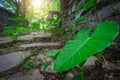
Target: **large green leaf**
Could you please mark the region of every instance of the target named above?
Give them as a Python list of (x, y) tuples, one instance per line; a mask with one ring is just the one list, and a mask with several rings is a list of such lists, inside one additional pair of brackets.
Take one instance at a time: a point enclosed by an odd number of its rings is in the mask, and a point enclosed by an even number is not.
[[(82, 39), (86, 40), (89, 36), (90, 32), (90, 28), (85, 28), (80, 31), (78, 33), (74, 38), (75, 39)], [(83, 37), (83, 35), (84, 35), (84, 36)]]
[(50, 62), (46, 62), (44, 65), (44, 70), (45, 70), (49, 67), (52, 62), (53, 61), (48, 61)]
[[(107, 22), (104, 22), (97, 24), (92, 35), (89, 36), (89, 33), (88, 35), (86, 33), (87, 31), (87, 33), (90, 31), (85, 29), (86, 32), (83, 35), (81, 35), (81, 40), (77, 35), (77, 38), (73, 40), (68, 41), (64, 47), (60, 52), (55, 61), (54, 67), (54, 71), (56, 72), (60, 72), (68, 70), (83, 62), (91, 56), (98, 52), (102, 51), (103, 50), (109, 46), (116, 37), (117, 36), (119, 31), (118, 24), (115, 22), (109, 21), (105, 21)], [(78, 35), (82, 33), (81, 32), (81, 31), (78, 34)], [(86, 35), (86, 38), (83, 37)]]

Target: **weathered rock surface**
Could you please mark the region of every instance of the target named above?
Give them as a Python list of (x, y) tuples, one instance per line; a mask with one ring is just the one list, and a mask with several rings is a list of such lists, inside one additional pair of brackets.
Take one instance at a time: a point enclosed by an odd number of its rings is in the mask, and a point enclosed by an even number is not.
[(14, 75), (10, 78), (7, 80), (44, 80), (44, 76), (40, 74), (39, 69), (34, 69), (36, 70), (31, 70), (25, 73), (19, 72)]
[(24, 57), (29, 55), (29, 53), (27, 52), (13, 52), (15, 53), (11, 53), (4, 55), (0, 56), (0, 74), (2, 74), (2, 72), (7, 71), (17, 66), (18, 64), (19, 66), (20, 60), (21, 58), (25, 58)]
[(90, 69), (95, 67), (95, 61), (98, 59), (94, 56), (92, 56), (88, 59), (87, 60), (84, 65), (86, 67)]
[(60, 46), (60, 43), (56, 42), (44, 42), (40, 43), (35, 43), (27, 44), (23, 44), (19, 46), (21, 50), (29, 49), (39, 47), (51, 47)]
[[(21, 36), (16, 39), (19, 41), (27, 41), (37, 39), (41, 38), (39, 39), (50, 38), (51, 36), (51, 34), (50, 33), (46, 33), (42, 30), (41, 30), (37, 32), (32, 32), (29, 34)], [(0, 39), (0, 44), (7, 44), (13, 42), (12, 38), (10, 37), (3, 37), (1, 38)]]
[(4, 38), (0, 38), (0, 44), (3, 44), (12, 42), (12, 39), (9, 37), (2, 37)]
[(65, 78), (67, 79), (65, 80), (72, 80), (74, 76), (74, 74), (70, 72), (67, 73)]
[(22, 41), (25, 40), (31, 40), (35, 38), (44, 38), (51, 37), (51, 34), (50, 33), (46, 33), (42, 30), (41, 30), (37, 32), (33, 32), (27, 35), (22, 36), (18, 37), (18, 40)]

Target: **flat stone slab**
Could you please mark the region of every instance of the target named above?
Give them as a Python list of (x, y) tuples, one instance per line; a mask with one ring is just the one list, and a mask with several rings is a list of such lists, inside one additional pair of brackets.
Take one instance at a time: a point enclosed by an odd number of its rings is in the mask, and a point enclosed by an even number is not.
[(12, 42), (12, 39), (9, 37), (3, 37), (1, 38), (0, 39), (0, 44), (3, 44)]
[(42, 42), (40, 43), (33, 43), (27, 44), (23, 44), (19, 46), (21, 50), (30, 49), (30, 48), (43, 47), (51, 47), (60, 46), (60, 43), (58, 42)]
[(45, 33), (45, 32), (41, 30), (42, 31), (34, 32), (30, 33), (30, 34), (18, 37), (18, 40), (22, 40), (20, 41), (27, 40), (31, 40), (35, 38), (44, 38), (51, 37), (51, 34), (49, 33)]
[[(40, 39), (44, 38), (48, 38), (51, 37), (51, 33), (46, 33), (42, 30), (41, 30), (37, 32), (32, 32), (29, 34), (18, 37), (17, 40), (22, 41), (28, 40), (32, 40), (36, 38), (42, 38)], [(3, 37), (1, 38), (0, 39), (0, 44), (5, 44), (13, 42), (12, 38), (10, 37)]]
[(0, 58), (0, 74), (2, 74), (2, 72), (7, 71), (17, 66), (18, 64), (19, 66), (20, 60), (20, 59), (28, 55), (30, 53), (26, 52), (16, 52), (14, 53), (10, 53), (5, 55), (1, 55)]
[(14, 75), (10, 78), (7, 80), (44, 80), (44, 76), (40, 74), (39, 69), (34, 69), (36, 70), (31, 70), (25, 73), (19, 72)]
[(41, 71), (43, 72), (54, 73), (53, 66), (53, 61), (46, 69), (45, 71), (44, 67), (44, 64), (47, 62), (49, 62), (53, 60), (51, 58), (44, 55), (45, 54), (40, 54), (36, 57), (39, 58), (42, 60), (43, 65), (41, 65), (40, 70)]

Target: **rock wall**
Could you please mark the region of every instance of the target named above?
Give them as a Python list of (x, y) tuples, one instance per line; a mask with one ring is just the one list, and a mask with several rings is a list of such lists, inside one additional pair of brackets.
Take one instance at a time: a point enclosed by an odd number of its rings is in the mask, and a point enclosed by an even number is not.
[(0, 8), (0, 32), (2, 32), (6, 26), (11, 26), (9, 25), (14, 26), (15, 25), (13, 21), (8, 21), (8, 17), (15, 17), (15, 14), (6, 10), (2, 8)]
[[(97, 11), (96, 11), (98, 15), (98, 20), (100, 21), (111, 20), (116, 21), (120, 26), (120, 0), (97, 0)], [(74, 23), (75, 19), (75, 15), (74, 10), (84, 1), (86, 0), (64, 0), (66, 1), (62, 2), (61, 7), (62, 5), (61, 9), (62, 7), (61, 11), (62, 15), (61, 23), (62, 27), (68, 27), (69, 25)], [(93, 29), (97, 22), (97, 20), (95, 12), (92, 12), (87, 19), (78, 25), (78, 29), (80, 29), (87, 26), (88, 27), (92, 28)], [(115, 51), (119, 51), (116, 53), (118, 56), (118, 52), (120, 54), (120, 46), (113, 46), (111, 48), (112, 50), (116, 50), (112, 52), (115, 53)], [(119, 35), (115, 41), (116, 41), (118, 45), (119, 45), (120, 41), (120, 33)], [(81, 13), (83, 14), (86, 12)], [(65, 5), (66, 3), (66, 7)], [(120, 55), (119, 56), (120, 59)]]
[[(97, 12), (99, 21), (111, 20), (115, 21), (120, 24), (120, 0), (97, 0)], [(62, 10), (61, 8), (62, 12), (61, 10), (62, 14), (62, 27), (66, 27), (69, 26), (69, 25), (74, 23), (75, 19), (75, 15), (74, 11), (81, 3), (85, 1), (86, 0), (64, 0), (66, 1), (62, 2), (61, 6)], [(93, 28), (97, 22), (97, 20), (95, 12), (92, 12), (88, 18), (84, 21), (78, 25), (79, 30), (80, 29), (86, 26)], [(85, 13), (84, 11), (83, 14)], [(65, 5), (66, 3), (66, 7)]]

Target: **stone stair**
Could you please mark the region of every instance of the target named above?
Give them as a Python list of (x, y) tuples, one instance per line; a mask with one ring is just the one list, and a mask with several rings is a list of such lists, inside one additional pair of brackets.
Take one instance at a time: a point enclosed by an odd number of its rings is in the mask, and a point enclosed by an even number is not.
[[(46, 33), (42, 30), (41, 30), (37, 32), (33, 32), (31, 33), (26, 35), (20, 36), (17, 38), (16, 42), (22, 42), (29, 41), (33, 41), (38, 39), (39, 40), (40, 39), (45, 40), (46, 39), (50, 39), (51, 38), (51, 34), (50, 33)], [(7, 43), (7, 45), (13, 42), (12, 38), (10, 37), (3, 37), (1, 38), (0, 39), (0, 45), (6, 45)]]
[[(45, 49), (50, 48), (55, 48), (60, 46), (60, 42), (54, 42), (48, 41), (45, 39), (49, 39), (51, 38), (51, 34), (50, 33), (46, 33), (42, 30), (41, 30), (37, 32), (33, 32), (27, 35), (25, 35), (18, 37), (17, 41), (23, 41), (19, 44), (17, 43), (19, 42), (15, 42), (15, 44), (18, 44), (17, 47), (18, 45), (19, 50), (16, 52), (9, 53), (5, 54), (1, 54), (0, 57), (0, 77), (5, 75), (10, 71), (18, 68), (26, 59), (27, 58), (33, 56), (31, 55), (35, 55), (29, 51), (36, 49), (40, 47), (41, 48), (47, 48)], [(9, 45), (9, 43), (11, 44), (10, 47), (12, 47), (14, 45), (12, 40), (13, 39), (8, 37), (6, 38), (0, 38), (0, 48), (1, 46), (4, 47), (0, 49), (2, 53), (4, 49), (5, 50), (4, 48), (8, 46), (6, 45)], [(26, 43), (28, 44), (22, 43), (25, 41), (30, 41), (33, 40), (32, 42)], [(41, 39), (44, 41), (35, 42), (36, 39), (40, 39), (41, 41)], [(10, 80), (15, 80), (13, 79), (7, 79)], [(36, 54), (40, 54), (42, 53), (38, 53)], [(20, 78), (23, 80), (25, 79)], [(41, 51), (41, 49), (38, 50)], [(21, 61), (22, 59), (22, 63)]]
[(29, 52), (13, 52), (15, 53), (10, 53), (3, 55), (0, 56), (0, 76), (4, 75), (6, 72), (11, 70), (20, 66), (23, 61), (24, 63), (24, 61), (27, 57), (31, 55)]
[(40, 43), (34, 43), (26, 44), (22, 44), (19, 46), (20, 50), (26, 50), (35, 48), (39, 47), (43, 48), (44, 47), (59, 47), (60, 45), (60, 43), (58, 42), (42, 42)]

